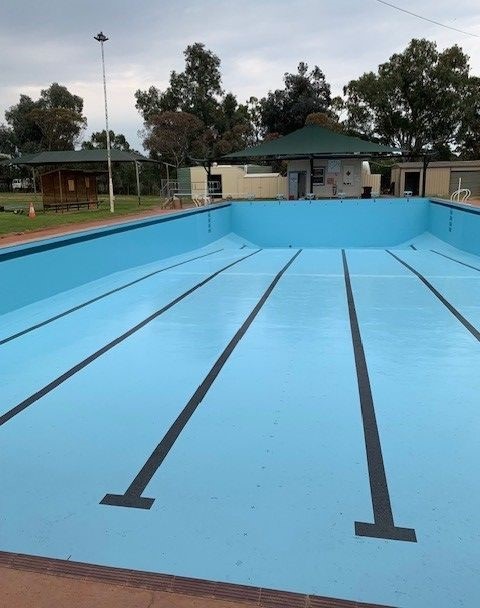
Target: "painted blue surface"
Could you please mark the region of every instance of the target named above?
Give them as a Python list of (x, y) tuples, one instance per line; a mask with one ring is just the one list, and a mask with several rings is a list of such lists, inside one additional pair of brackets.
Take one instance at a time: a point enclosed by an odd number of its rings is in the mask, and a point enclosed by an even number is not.
[[(113, 228), (91, 230), (76, 236), (55, 238), (36, 244), (0, 250), (0, 278), (3, 288), (0, 303), (0, 313), (5, 312), (92, 281), (109, 274), (179, 254), (203, 246), (220, 238), (229, 232), (230, 222), (229, 205), (222, 205), (214, 209), (185, 213), (179, 217), (170, 216), (127, 223)], [(36, 255), (24, 256), (29, 250), (33, 250)]]
[(436, 202), (431, 202), (429, 212), (429, 228), (430, 232), (452, 246), (462, 249), (468, 252), (480, 255), (480, 209), (474, 208), (464, 205), (447, 205)]
[(425, 199), (394, 199), (364, 200), (329, 201), (259, 202), (233, 204), (231, 209), (232, 219), (232, 231), (247, 238), (261, 247), (384, 247), (397, 245), (420, 234), (428, 229), (429, 200)]
[[(409, 608), (476, 608), (480, 602), (480, 561), (478, 469), (479, 445), (480, 343), (418, 278), (373, 241), (391, 237), (384, 245), (421, 273), (474, 326), (480, 328), (480, 259), (475, 254), (477, 215), (457, 210), (453, 230), (449, 231), (449, 208), (424, 201), (398, 202), (369, 228), (356, 204), (341, 203), (341, 218), (351, 218), (351, 226), (330, 222), (335, 233), (324, 247), (306, 245), (328, 229), (296, 216), (317, 212), (308, 207), (236, 203), (207, 214), (143, 227), (0, 262), (0, 272), (15, 262), (44, 278), (48, 267), (63, 275), (51, 279), (55, 289), (46, 297), (35, 282), (13, 308), (0, 317), (0, 339), (169, 265), (214, 252), (141, 281), (0, 346), (0, 416), (112, 340), (224, 266), (264, 246), (262, 251), (226, 270), (0, 426), (0, 550), (11, 551), (282, 589)], [(372, 521), (372, 505), (341, 251), (332, 244), (342, 237), (346, 252), (396, 524), (415, 528), (418, 543), (355, 536), (354, 521)], [(297, 234), (306, 247), (283, 275), (148, 486), (145, 495), (156, 499), (151, 511), (99, 505), (106, 492), (122, 494), (275, 277), (300, 246), (260, 242), (270, 234), (258, 223), (267, 221), (279, 240)], [(89, 256), (114, 264), (103, 276), (97, 267), (74, 276), (79, 258)], [(433, 249), (479, 269), (475, 270), (434, 253)], [(122, 247), (128, 244), (134, 263), (127, 265)], [(315, 218), (330, 218), (332, 206)], [(359, 233), (370, 240), (357, 248)]]

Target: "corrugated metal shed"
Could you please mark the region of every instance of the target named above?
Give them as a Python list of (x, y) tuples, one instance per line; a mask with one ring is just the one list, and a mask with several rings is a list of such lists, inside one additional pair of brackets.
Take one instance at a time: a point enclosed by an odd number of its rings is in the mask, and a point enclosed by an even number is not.
[[(428, 164), (426, 176), (426, 185), (425, 192), (426, 196), (433, 196), (449, 198), (452, 193), (458, 188), (458, 184), (459, 178), (462, 178), (462, 187), (469, 188), (474, 196), (480, 196), (480, 160), (473, 160), (469, 161), (461, 160), (454, 160), (450, 161), (433, 161)], [(418, 173), (420, 177), (420, 191), (422, 190), (423, 178), (423, 162), (406, 162), (393, 165), (391, 173), (391, 181), (395, 183), (395, 196), (402, 196), (405, 189), (406, 176), (411, 173)]]

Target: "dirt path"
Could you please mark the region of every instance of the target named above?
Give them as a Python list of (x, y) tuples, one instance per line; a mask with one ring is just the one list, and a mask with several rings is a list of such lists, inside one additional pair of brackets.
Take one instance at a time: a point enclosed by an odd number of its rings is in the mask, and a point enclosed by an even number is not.
[(0, 248), (32, 242), (42, 239), (58, 236), (81, 232), (90, 229), (118, 224), (128, 223), (137, 219), (142, 219), (170, 213), (177, 213), (188, 209), (179, 210), (163, 209), (159, 207), (141, 212), (102, 220), (95, 220), (72, 224), (34, 230), (26, 232), (5, 234), (0, 236)]

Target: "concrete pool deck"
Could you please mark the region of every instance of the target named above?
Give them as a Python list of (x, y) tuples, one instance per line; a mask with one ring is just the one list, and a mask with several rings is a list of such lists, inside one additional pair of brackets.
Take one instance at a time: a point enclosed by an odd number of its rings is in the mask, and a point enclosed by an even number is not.
[[(0, 235), (0, 248), (31, 243), (40, 240), (68, 235), (83, 232), (87, 230), (125, 224), (137, 220), (146, 219), (167, 214), (172, 214), (179, 213), (190, 210), (192, 207), (186, 207), (180, 210), (155, 208), (123, 216), (100, 220), (90, 220), (80, 223), (67, 224), (25, 232)], [(32, 223), (36, 220), (32, 219)]]
[(33, 605), (37, 608), (50, 608), (54, 605), (75, 608), (90, 608), (94, 605), (106, 608), (196, 608), (389, 608), (383, 606), (287, 592), (144, 572), (31, 556), (0, 552), (0, 577), (3, 599), (10, 608), (25, 608)]

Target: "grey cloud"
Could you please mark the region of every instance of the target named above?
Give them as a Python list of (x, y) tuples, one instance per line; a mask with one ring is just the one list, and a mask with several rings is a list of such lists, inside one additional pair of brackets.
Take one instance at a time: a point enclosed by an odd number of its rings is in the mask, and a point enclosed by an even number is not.
[[(136, 3), (124, 0), (87, 0), (80, 3), (68, 1), (4, 0), (0, 8), (0, 115), (17, 100), (21, 90), (34, 95), (55, 80), (85, 97), (85, 110), (89, 123), (89, 131), (103, 128), (103, 113), (99, 50), (92, 36), (101, 29), (110, 37), (106, 50), (112, 128), (125, 133), (138, 147), (137, 131), (142, 125), (135, 108), (133, 94), (137, 87), (165, 86), (171, 69), (181, 69), (183, 64), (182, 50), (191, 42), (202, 41), (221, 57), (225, 88), (234, 92), (243, 100), (251, 95), (262, 96), (270, 89), (280, 86), (284, 72), (294, 70), (299, 61), (304, 60), (323, 69), (335, 92), (340, 94), (342, 86), (365, 71), (374, 69), (394, 52), (401, 51), (412, 37), (427, 37), (438, 41), (440, 48), (457, 43), (470, 55), (473, 70), (480, 74), (480, 39), (466, 37), (399, 13), (372, 0), (266, 0), (262, 1), (188, 0), (172, 2), (145, 0)], [(449, 0), (396, 0), (402, 6), (463, 29), (480, 33), (480, 3), (476, 0), (464, 0), (461, 11)]]

